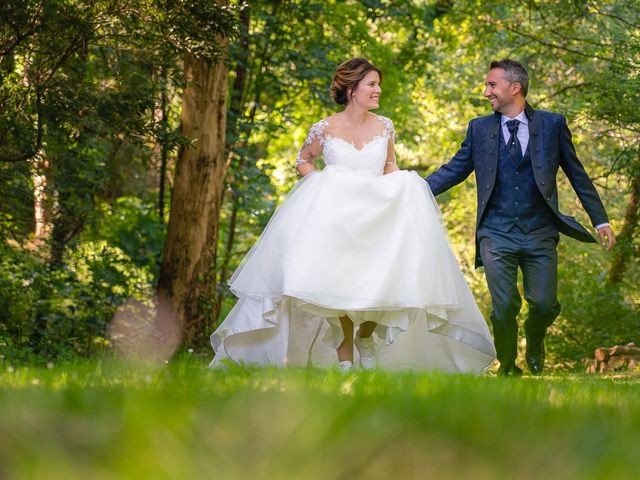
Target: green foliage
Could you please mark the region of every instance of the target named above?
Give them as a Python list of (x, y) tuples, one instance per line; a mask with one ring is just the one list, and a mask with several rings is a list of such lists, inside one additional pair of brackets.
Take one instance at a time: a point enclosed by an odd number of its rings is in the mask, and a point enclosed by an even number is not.
[(575, 376), (511, 379), (420, 373), (362, 372), (343, 374), (336, 371), (234, 368), (211, 371), (202, 369), (202, 359), (185, 359), (155, 368), (105, 361), (82, 364), (65, 362), (40, 368), (0, 364), (0, 465), (6, 478), (34, 477), (43, 479), (100, 477), (137, 478), (291, 478), (320, 479), (340, 477), (373, 478), (458, 478), (462, 479), (529, 478), (575, 479), (632, 478), (640, 466), (637, 453), (640, 379), (638, 372), (619, 378)]
[[(567, 240), (559, 249), (560, 260), (559, 271), (559, 296), (562, 307), (562, 314), (552, 327), (547, 343), (552, 358), (559, 364), (583, 367), (581, 360), (588, 356), (592, 357), (594, 349), (602, 346), (623, 345), (637, 340), (640, 335), (640, 302), (637, 285), (626, 284), (619, 288), (613, 288), (605, 283), (607, 271), (607, 258), (604, 252), (596, 250), (594, 246)], [(638, 268), (636, 264), (629, 273), (629, 278), (638, 278)]]
[(119, 248), (109, 244), (105, 241), (81, 243), (66, 259), (64, 269), (51, 271), (43, 283), (52, 292), (47, 297), (47, 304), (42, 306), (46, 310), (47, 332), (45, 350), (50, 355), (56, 355), (58, 350), (70, 349), (81, 355), (93, 354), (108, 346), (107, 338), (107, 328), (119, 305), (129, 298), (146, 299), (151, 296), (152, 278), (149, 272), (136, 266), (132, 259)]
[(23, 163), (15, 165), (0, 163), (0, 196), (3, 200), (0, 204), (0, 238), (22, 239), (33, 230), (33, 220), (34, 214), (32, 194), (32, 170), (29, 164)]
[(152, 0), (148, 13), (153, 17), (152, 28), (148, 30), (148, 34), (157, 36), (154, 42), (159, 45), (165, 44), (165, 48), (173, 49), (173, 55), (181, 55), (187, 52), (196, 57), (214, 61), (226, 55), (226, 49), (220, 38), (232, 36), (237, 24), (237, 7), (233, 5), (220, 5), (221, 2), (202, 0)]
[(135, 197), (120, 197), (111, 205), (104, 202), (101, 206), (102, 213), (100, 220), (94, 223), (81, 237), (81, 241), (105, 242), (109, 245), (115, 245), (139, 267), (156, 274), (164, 241), (165, 226), (158, 217), (158, 213), (154, 206)]
[[(187, 141), (179, 135), (180, 96), (184, 85), (181, 58), (184, 52), (216, 60), (226, 48), (219, 36), (230, 36), (227, 143), (230, 166), (225, 189), (217, 249), (218, 289), (227, 294), (224, 284), (297, 179), (293, 160), (312, 123), (338, 109), (328, 98), (329, 83), (336, 65), (352, 56), (366, 56), (384, 70), (382, 106), (378, 113), (391, 117), (397, 129), (397, 154), (401, 167), (427, 174), (448, 159), (457, 150), (469, 119), (491, 112), (481, 93), (488, 62), (507, 55), (528, 65), (532, 83), (529, 98), (533, 106), (566, 113), (579, 155), (604, 198), (615, 230), (619, 232), (629, 199), (627, 184), (640, 171), (638, 98), (639, 12), (635, 0), (592, 2), (529, 1), (524, 4), (494, 0), (428, 1), (369, 0), (354, 2), (308, 0), (232, 2), (228, 8), (211, 1), (155, 0), (142, 1), (6, 0), (0, 6), (0, 224), (0, 336), (17, 349), (25, 346), (38, 312), (51, 328), (48, 351), (92, 353), (104, 347), (105, 329), (117, 306), (128, 297), (146, 298), (154, 282), (165, 230), (154, 205), (169, 198), (173, 152)], [(597, 346), (639, 338), (640, 306), (636, 285), (640, 284), (640, 235), (630, 239), (623, 283), (614, 289), (602, 286), (610, 259), (594, 247), (563, 239), (560, 245), (560, 300), (564, 308), (548, 339), (549, 358), (557, 365), (575, 366)], [(483, 272), (473, 269), (475, 191), (472, 179), (439, 198), (453, 248), (485, 316), (491, 308)], [(34, 236), (34, 189), (39, 180), (46, 178), (45, 216), (53, 228), (45, 244)], [(561, 210), (588, 223), (567, 182), (561, 183)], [(235, 299), (223, 294), (219, 318), (223, 318)], [(169, 182), (162, 199), (158, 199), (160, 174)], [(167, 175), (160, 166), (163, 155), (169, 166)]]
[(29, 332), (27, 326), (33, 317), (39, 292), (32, 288), (35, 278), (40, 275), (41, 264), (27, 251), (0, 243), (0, 338), (12, 344), (27, 343)]
[(0, 324), (0, 335), (8, 345), (4, 355), (8, 358), (22, 358), (28, 345), (35, 315), (38, 310), (46, 322), (47, 334), (38, 347), (45, 358), (86, 356), (111, 348), (108, 338), (109, 324), (119, 306), (129, 299), (147, 302), (152, 296), (165, 227), (160, 222), (154, 209), (135, 198), (120, 198), (113, 207), (103, 204), (103, 217), (94, 219), (93, 226), (82, 234), (65, 256), (62, 268), (50, 268), (47, 263), (18, 248), (3, 245), (0, 266), (0, 307), (6, 316)]
[[(166, 178), (165, 166), (174, 147), (185, 142), (177, 133), (177, 92), (182, 86), (181, 58), (185, 52), (212, 60), (219, 58), (226, 47), (219, 42), (219, 35), (233, 33), (236, 7), (219, 6), (215, 2), (151, 1), (146, 2), (41, 0), (9, 1), (0, 6), (0, 123), (0, 193), (5, 201), (0, 208), (1, 247), (18, 253), (20, 246), (30, 249), (33, 255), (12, 253), (3, 264), (2, 274), (21, 273), (17, 278), (1, 278), (11, 287), (2, 301), (12, 304), (1, 324), (15, 349), (29, 345), (50, 357), (71, 352), (88, 355), (106, 346), (106, 328), (117, 307), (127, 298), (148, 298), (154, 283), (165, 230), (153, 203), (158, 194), (158, 173)], [(36, 182), (44, 179), (43, 212), (50, 231), (34, 238), (33, 217)], [(9, 296), (20, 284), (20, 279), (33, 277), (27, 293)], [(164, 201), (169, 189), (165, 188), (160, 201)]]

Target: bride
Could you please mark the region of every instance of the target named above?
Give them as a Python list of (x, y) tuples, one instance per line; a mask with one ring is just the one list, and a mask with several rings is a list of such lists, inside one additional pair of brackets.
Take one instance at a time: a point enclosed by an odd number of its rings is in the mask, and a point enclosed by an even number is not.
[[(239, 301), (210, 338), (215, 354), (210, 367), (228, 361), (281, 366), (337, 366), (344, 371), (353, 368), (355, 344), (361, 369), (435, 369), (451, 372), (482, 372), (495, 359), (495, 349), (486, 323), (450, 249), (440, 211), (428, 186), (417, 173), (398, 169), (394, 152), (395, 129), (388, 118), (369, 112), (379, 106), (382, 72), (363, 58), (354, 58), (338, 66), (330, 89), (336, 103), (346, 108), (314, 124), (297, 157), (296, 168), (302, 176), (230, 279), (230, 288)], [(317, 171), (313, 163), (322, 154), (326, 168)]]

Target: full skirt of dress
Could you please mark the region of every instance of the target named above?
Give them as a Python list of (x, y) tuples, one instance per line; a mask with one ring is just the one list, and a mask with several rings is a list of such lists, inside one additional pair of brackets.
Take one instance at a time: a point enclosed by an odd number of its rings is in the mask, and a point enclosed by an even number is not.
[(224, 321), (210, 337), (215, 356), (209, 366), (218, 366), (227, 361), (276, 366), (331, 366), (337, 364), (336, 349), (344, 339), (339, 317), (346, 315), (357, 325), (367, 321), (375, 321), (379, 364), (383, 369), (420, 369), (480, 373), (495, 360), (495, 349), (486, 323), (451, 250), (438, 206), (426, 182), (414, 172), (402, 170), (387, 175), (377, 176), (330, 165), (303, 178), (294, 187), (231, 278), (229, 287), (239, 300)]

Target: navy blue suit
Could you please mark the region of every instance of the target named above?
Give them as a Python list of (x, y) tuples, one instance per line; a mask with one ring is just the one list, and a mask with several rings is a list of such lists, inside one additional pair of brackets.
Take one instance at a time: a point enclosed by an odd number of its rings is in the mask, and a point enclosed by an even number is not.
[(466, 137), (455, 157), (426, 178), (434, 196), (444, 192), (467, 178), (474, 171), (476, 175), (477, 190), (476, 247), (476, 267), (484, 266), (493, 306), (491, 318), (498, 357), (501, 364), (514, 364), (517, 353), (517, 325), (516, 318), (521, 306), (521, 299), (517, 287), (517, 268), (523, 270), (525, 297), (529, 304), (529, 316), (525, 325), (527, 340), (541, 344), (547, 328), (559, 314), (560, 306), (557, 300), (557, 260), (556, 247), (559, 232), (585, 242), (596, 242), (595, 238), (572, 217), (564, 215), (559, 211), (556, 178), (558, 167), (564, 171), (594, 226), (608, 222), (606, 211), (594, 186), (577, 157), (564, 116), (556, 113), (535, 110), (527, 104), (525, 110), (529, 125), (529, 143), (520, 160), (514, 163), (510, 157), (501, 132), (501, 114), (497, 113), (472, 120), (469, 124)]

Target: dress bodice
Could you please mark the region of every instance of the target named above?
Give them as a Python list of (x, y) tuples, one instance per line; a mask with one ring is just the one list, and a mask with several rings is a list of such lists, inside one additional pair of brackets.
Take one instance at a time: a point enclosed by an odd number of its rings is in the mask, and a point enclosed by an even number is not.
[(394, 129), (391, 120), (385, 117), (376, 115), (381, 124), (380, 131), (359, 147), (353, 143), (327, 132), (329, 120), (323, 119), (313, 125), (305, 142), (299, 152), (296, 161), (296, 165), (306, 162), (313, 162), (317, 155), (320, 150), (324, 158), (325, 165), (337, 167), (366, 175), (379, 176), (383, 174), (385, 165), (388, 161), (389, 140), (394, 138)]

